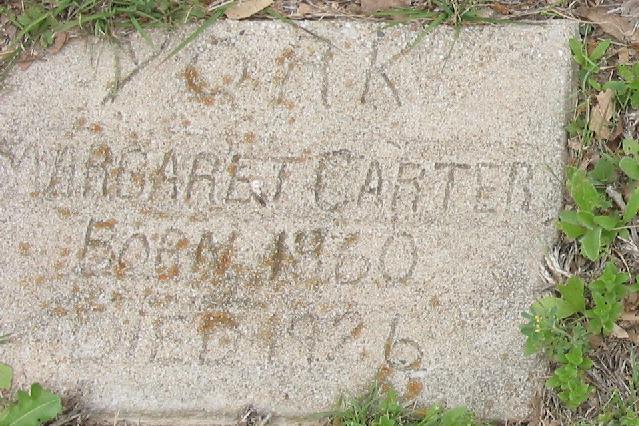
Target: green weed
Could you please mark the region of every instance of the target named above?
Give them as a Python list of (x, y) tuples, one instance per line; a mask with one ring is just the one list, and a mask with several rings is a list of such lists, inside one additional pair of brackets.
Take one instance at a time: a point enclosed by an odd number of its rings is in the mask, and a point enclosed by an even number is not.
[(611, 42), (607, 40), (601, 41), (597, 43), (593, 50), (589, 53), (585, 42), (575, 38), (571, 38), (569, 44), (573, 59), (579, 66), (579, 92), (578, 94), (580, 101), (575, 109), (576, 115), (567, 127), (567, 131), (570, 137), (579, 136), (584, 146), (589, 146), (593, 136), (592, 132), (589, 127), (591, 100), (592, 96), (598, 91), (602, 90), (603, 86), (597, 79), (597, 75), (601, 69), (601, 62), (610, 47)]
[(615, 93), (618, 104), (623, 108), (631, 107), (635, 109), (639, 107), (639, 63), (630, 66), (622, 64), (617, 67), (617, 74), (622, 79), (606, 82), (603, 86), (604, 89), (612, 89)]
[(350, 426), (472, 426), (485, 424), (476, 420), (472, 412), (463, 407), (447, 409), (438, 406), (434, 406), (424, 410), (410, 410), (400, 403), (397, 393), (393, 389), (383, 390), (379, 385), (375, 384), (363, 395), (348, 401), (342, 401), (336, 411), (329, 413), (331, 425)]
[[(622, 143), (624, 155), (616, 156), (610, 154), (602, 155), (590, 172), (570, 167), (567, 172), (567, 188), (575, 204), (575, 210), (564, 210), (559, 217), (558, 228), (570, 239), (575, 239), (579, 241), (581, 252), (588, 259), (594, 261), (603, 256), (617, 236), (628, 238), (628, 229), (636, 217), (639, 210), (639, 142), (632, 139), (625, 139)], [(623, 212), (614, 206), (605, 191), (607, 186), (618, 183), (620, 174), (629, 180), (633, 190), (628, 198)]]
[(480, 8), (485, 5), (486, 1), (460, 0), (433, 0), (434, 10), (413, 8), (398, 8), (377, 12), (373, 15), (380, 17), (390, 17), (395, 19), (399, 23), (404, 23), (419, 20), (425, 20), (430, 22), (431, 29), (443, 23), (448, 24), (457, 28), (468, 23), (500, 23), (511, 22), (507, 19), (492, 19), (481, 15)]
[(10, 389), (12, 380), (13, 372), (12, 368), (8, 365), (0, 363), (0, 390), (5, 390)]
[(575, 38), (570, 38), (569, 45), (574, 61), (580, 66), (579, 71), (579, 79), (582, 90), (590, 89), (601, 90), (603, 86), (597, 81), (596, 76), (600, 70), (600, 61), (604, 56), (611, 44), (610, 40), (605, 40), (598, 43), (594, 49), (589, 54), (585, 43)]
[[(43, 388), (40, 384), (34, 383), (31, 387), (29, 392), (19, 390), (16, 395), (15, 401), (5, 400), (0, 397), (0, 426), (38, 426), (56, 418), (62, 411), (62, 406), (60, 397), (49, 391)], [(10, 366), (0, 363), (0, 390), (8, 390), (11, 386), (13, 371)]]
[(619, 229), (624, 223), (616, 211), (610, 211), (612, 204), (603, 190), (603, 185), (606, 181), (601, 182), (595, 178), (602, 172), (598, 169), (596, 174), (588, 174), (581, 169), (569, 168), (567, 173), (568, 177), (567, 187), (575, 203), (575, 210), (564, 210), (559, 217), (558, 227), (569, 239), (575, 239), (579, 241), (582, 255), (593, 261), (599, 259), (619, 233), (624, 230)]
[[(403, 55), (421, 43), (427, 35), (438, 27), (445, 24), (452, 25), (455, 29), (455, 41), (456, 41), (462, 26), (467, 23), (482, 24), (491, 24), (508, 23), (512, 21), (505, 19), (495, 19), (483, 17), (478, 9), (486, 2), (473, 0), (433, 0), (434, 10), (413, 8), (398, 8), (377, 12), (373, 15), (380, 17), (392, 18), (396, 21), (388, 25), (395, 25), (417, 21), (425, 21), (426, 23), (416, 38), (397, 55), (393, 59)], [(454, 45), (454, 42), (443, 62), (446, 63)]]
[(544, 353), (557, 367), (551, 377), (547, 380), (546, 385), (556, 390), (561, 400), (570, 408), (575, 409), (587, 399), (592, 389), (585, 381), (585, 374), (592, 366), (592, 362), (587, 356), (590, 349), (589, 338), (596, 335), (606, 336), (611, 333), (616, 322), (622, 313), (622, 303), (625, 296), (631, 292), (639, 291), (639, 284), (627, 285), (629, 278), (627, 274), (619, 272), (613, 263), (609, 261), (600, 276), (587, 285), (578, 277), (572, 277), (558, 287), (558, 295), (545, 297), (533, 304), (529, 312), (523, 315), (529, 322), (521, 327), (521, 331), (526, 337), (525, 353), (529, 355), (539, 352)]
[(628, 381), (628, 391), (626, 397), (622, 397), (621, 392), (615, 389), (594, 422), (580, 423), (581, 426), (597, 426), (604, 425), (627, 426), (639, 426), (639, 415), (637, 412), (637, 405), (639, 401), (639, 397), (638, 393), (639, 387), (639, 368), (637, 361), (636, 355), (633, 351), (630, 356), (631, 370), (631, 376)]
[(0, 426), (29, 426), (33, 425), (38, 426), (56, 418), (62, 411), (62, 406), (60, 397), (45, 389), (40, 385), (36, 383), (31, 386), (29, 393), (19, 390), (16, 396), (16, 401), (11, 403), (0, 412)]

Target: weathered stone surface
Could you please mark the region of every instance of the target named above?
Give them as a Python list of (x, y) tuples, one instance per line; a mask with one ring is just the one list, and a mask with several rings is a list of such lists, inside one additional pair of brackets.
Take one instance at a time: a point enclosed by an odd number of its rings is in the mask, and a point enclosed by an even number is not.
[(18, 385), (37, 380), (69, 394), (80, 394), (88, 407), (107, 411), (232, 413), (249, 403), (289, 416), (327, 409), (342, 392), (362, 390), (379, 372), (422, 403), (465, 404), (484, 416), (504, 418), (527, 415), (537, 366), (521, 354), (520, 314), (541, 291), (538, 270), (544, 251), (554, 238), (553, 222), (561, 202), (563, 127), (572, 76), (567, 41), (576, 27), (569, 23), (464, 29), (455, 42), (453, 30), (440, 29), (409, 50), (418, 33), (414, 29), (361, 23), (303, 23), (317, 38), (290, 25), (269, 22), (225, 23), (215, 25), (176, 57), (160, 62), (181, 37), (154, 36), (158, 54), (135, 36), (128, 47), (79, 40), (61, 52), (12, 75), (0, 100), (0, 248), (1, 270), (0, 331), (17, 333), (14, 344), (0, 347), (1, 359), (15, 366)]

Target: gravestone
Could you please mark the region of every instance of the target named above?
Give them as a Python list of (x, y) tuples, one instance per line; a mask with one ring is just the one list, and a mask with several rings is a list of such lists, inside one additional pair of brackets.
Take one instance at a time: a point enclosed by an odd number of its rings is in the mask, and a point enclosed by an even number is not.
[(274, 22), (217, 23), (176, 56), (165, 58), (182, 36), (153, 33), (153, 47), (136, 35), (118, 45), (82, 39), (10, 76), (0, 97), (0, 250), (1, 268), (0, 332), (15, 334), (13, 343), (0, 347), (0, 358), (15, 367), (17, 387), (38, 381), (96, 411), (186, 416), (199, 413), (218, 419), (231, 418), (248, 403), (287, 418), (329, 409), (340, 395), (363, 390), (376, 378), (394, 385), (404, 398), (423, 404), (465, 405), (487, 418), (521, 418), (528, 414), (540, 366), (522, 355), (521, 314), (544, 290), (538, 272), (545, 251), (555, 237), (554, 222), (561, 204), (565, 121), (571, 86), (571, 61), (567, 42), (577, 27), (565, 22), (524, 26), (439, 29), (415, 44), (420, 32), (413, 27), (354, 22), (301, 22), (300, 27)]

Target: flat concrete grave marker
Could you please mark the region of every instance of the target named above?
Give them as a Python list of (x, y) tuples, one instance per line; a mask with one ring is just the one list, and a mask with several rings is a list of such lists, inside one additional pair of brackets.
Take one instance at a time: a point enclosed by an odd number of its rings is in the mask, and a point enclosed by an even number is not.
[(361, 391), (378, 375), (391, 381), (401, 394), (425, 404), (465, 405), (488, 418), (516, 418), (528, 415), (537, 365), (522, 355), (521, 314), (543, 289), (537, 273), (545, 250), (554, 240), (554, 221), (561, 203), (565, 117), (571, 88), (571, 61), (567, 42), (576, 26), (558, 21), (547, 25), (466, 28), (455, 38), (453, 30), (441, 28), (410, 49), (418, 33), (415, 29), (354, 22), (302, 22), (317, 38), (292, 26), (273, 22), (219, 22), (175, 57), (160, 62), (181, 37), (154, 33), (156, 52), (135, 36), (118, 46), (92, 40), (76, 41), (64, 50), (11, 75), (0, 98), (0, 249), (1, 269), (0, 332), (17, 334), (14, 343), (0, 347), (0, 357), (16, 369), (17, 385), (38, 381), (66, 394), (79, 395), (86, 406), (97, 411), (230, 415), (249, 403), (287, 417), (328, 409), (341, 393)]

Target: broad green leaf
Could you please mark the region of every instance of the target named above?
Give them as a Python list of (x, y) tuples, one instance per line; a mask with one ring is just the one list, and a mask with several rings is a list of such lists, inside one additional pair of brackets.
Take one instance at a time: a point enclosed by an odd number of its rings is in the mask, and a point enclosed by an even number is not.
[(595, 216), (593, 219), (594, 223), (598, 225), (607, 230), (612, 230), (618, 227), (619, 225), (619, 220), (617, 217), (611, 216), (605, 216), (601, 215), (599, 216)]
[(628, 82), (630, 82), (634, 80), (634, 75), (631, 69), (626, 65), (625, 64), (621, 64), (617, 69), (618, 74), (625, 80)]
[(576, 366), (576, 367), (581, 365), (583, 361), (583, 354), (581, 349), (579, 346), (575, 346), (571, 348), (571, 349), (565, 356), (568, 362), (574, 366)]
[(609, 282), (615, 282), (619, 271), (615, 263), (610, 261), (608, 261), (605, 265), (604, 269), (599, 279)]
[(610, 245), (618, 235), (618, 231), (616, 230), (607, 230), (602, 228), (601, 237), (601, 245), (602, 247), (606, 247)]
[[(592, 78), (588, 78), (588, 80), (587, 80), (590, 87), (598, 91), (602, 91), (603, 87), (596, 79)], [(598, 69), (598, 67), (594, 67), (591, 72), (599, 70)]]
[(559, 217), (559, 221), (556, 226), (570, 238), (575, 239), (581, 236), (585, 233), (586, 229), (581, 223), (577, 212), (570, 210), (565, 210), (560, 213)]
[(585, 57), (583, 53), (583, 46), (580, 40), (572, 37), (569, 41), (569, 46), (572, 53), (574, 59), (577, 64), (584, 66), (586, 65), (586, 61)]
[(558, 288), (563, 300), (569, 305), (574, 312), (584, 312), (586, 308), (584, 294), (584, 282), (578, 277), (572, 277), (567, 280), (565, 285), (560, 285)]
[(611, 89), (616, 92), (623, 92), (628, 89), (628, 85), (626, 82), (622, 81), (609, 81), (605, 83), (602, 85), (603, 89)]
[(563, 210), (559, 215), (559, 219), (563, 222), (564, 222), (576, 225), (581, 225), (581, 223), (578, 216), (578, 212), (577, 212), (573, 210)]
[(634, 158), (628, 157), (624, 157), (619, 161), (619, 166), (624, 173), (630, 178), (634, 180), (639, 180), (639, 163)]
[(601, 194), (597, 190), (588, 178), (583, 170), (579, 169), (573, 169), (569, 184), (569, 190), (575, 202), (582, 211), (592, 212), (594, 209), (605, 206), (605, 202)]
[(576, 312), (571, 305), (564, 300), (560, 298), (552, 296), (547, 296), (541, 299), (540, 299), (534, 303), (531, 308), (533, 312), (541, 314), (549, 313), (554, 312), (558, 319), (562, 319), (568, 317), (572, 315)]
[(47, 390), (43, 389), (41, 385), (36, 383), (31, 386), (30, 393), (22, 391), (17, 391), (17, 401), (8, 407), (0, 418), (0, 425), (5, 426), (38, 426), (57, 417), (61, 413), (62, 409), (61, 401), (60, 397)]
[(639, 210), (639, 188), (636, 188), (631, 195), (627, 203), (624, 213), (623, 217), (623, 221), (627, 223), (634, 219), (637, 214)]
[(578, 238), (582, 236), (587, 230), (585, 227), (562, 221), (557, 224), (559, 230), (563, 232), (566, 236), (573, 240)]
[(598, 62), (604, 55), (612, 42), (609, 40), (604, 40), (597, 44), (597, 46), (593, 50), (590, 55), (590, 59), (594, 62)]
[(623, 152), (627, 154), (628, 155), (634, 155), (639, 154), (639, 142), (635, 139), (625, 138), (621, 143), (622, 148), (623, 146)]
[(638, 141), (634, 139), (627, 138), (622, 141), (622, 143), (623, 151), (628, 155), (634, 155), (639, 154), (639, 143)]
[(13, 376), (13, 372), (12, 368), (8, 365), (0, 363), (0, 390), (5, 390), (10, 388), (11, 386)]
[(583, 211), (579, 211), (577, 214), (577, 219), (579, 224), (587, 228), (588, 229), (593, 229), (597, 226), (595, 220), (595, 215), (592, 213)]
[(560, 387), (562, 382), (560, 378), (557, 374), (553, 374), (546, 382), (546, 386), (549, 388), (554, 389)]
[(587, 231), (581, 239), (581, 251), (584, 256), (593, 261), (598, 259), (601, 248), (601, 234), (602, 228), (598, 227)]
[(615, 177), (616, 162), (609, 156), (607, 155), (600, 158), (597, 162), (594, 168), (590, 173), (590, 177), (599, 182), (606, 183), (614, 181)]

